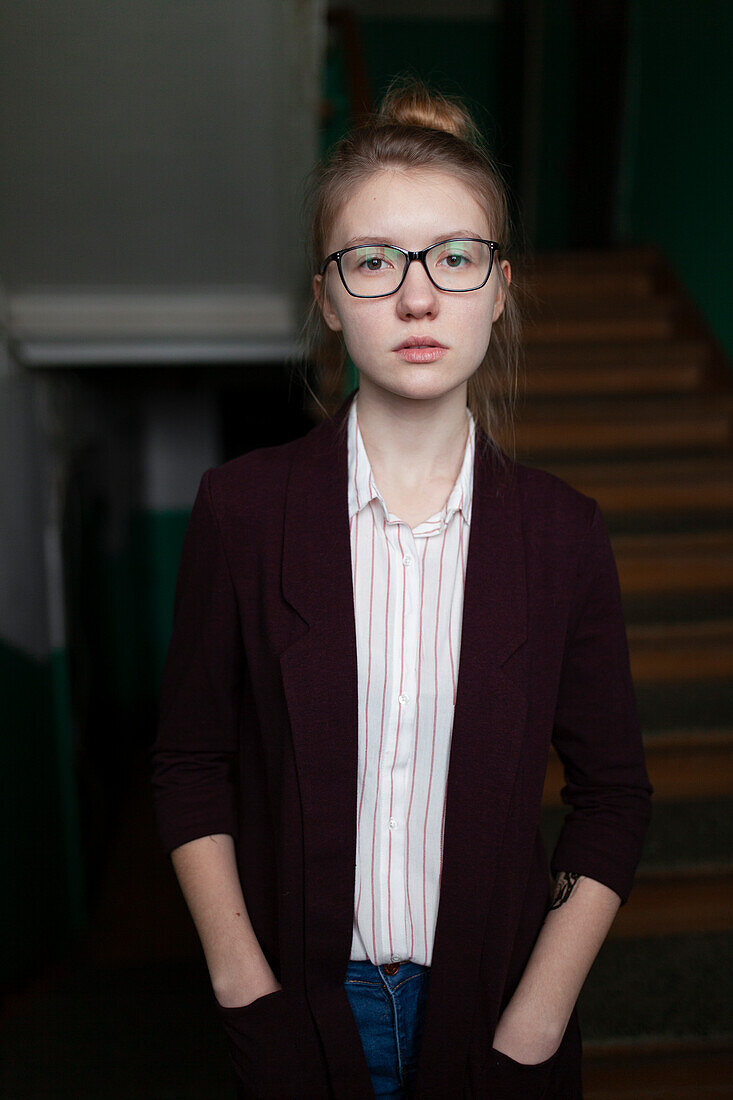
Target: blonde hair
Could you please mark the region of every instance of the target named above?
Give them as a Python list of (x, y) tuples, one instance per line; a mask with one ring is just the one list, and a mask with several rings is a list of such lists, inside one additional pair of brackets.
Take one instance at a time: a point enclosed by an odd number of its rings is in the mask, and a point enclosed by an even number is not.
[[(310, 228), (308, 240), (311, 278), (319, 272), (334, 221), (356, 187), (372, 174), (386, 168), (445, 170), (464, 183), (486, 212), (493, 237), (501, 244), (499, 258), (509, 258), (514, 251), (506, 185), (471, 115), (460, 99), (432, 91), (422, 80), (413, 76), (398, 76), (393, 79), (376, 112), (366, 118), (339, 140), (309, 174), (303, 210)], [(498, 457), (503, 460), (501, 448), (511, 436), (509, 451), (514, 456), (513, 426), (521, 366), (521, 316), (515, 279), (508, 284), (498, 262), (498, 276), (506, 296), (503, 312), (494, 324), (485, 358), (468, 381), (468, 407)], [(305, 383), (325, 417), (333, 414), (344, 399), (346, 350), (342, 334), (328, 329), (314, 295), (302, 327), (300, 340)], [(306, 374), (308, 364), (314, 365), (317, 395), (310, 387)]]

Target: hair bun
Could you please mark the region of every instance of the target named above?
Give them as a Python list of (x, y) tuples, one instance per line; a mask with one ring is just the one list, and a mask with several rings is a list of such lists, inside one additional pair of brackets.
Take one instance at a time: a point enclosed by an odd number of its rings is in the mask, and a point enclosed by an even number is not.
[(380, 103), (376, 116), (378, 122), (412, 126), (445, 131), (457, 137), (475, 144), (478, 138), (477, 129), (469, 113), (459, 100), (430, 89), (426, 83), (418, 77), (397, 75), (390, 83)]

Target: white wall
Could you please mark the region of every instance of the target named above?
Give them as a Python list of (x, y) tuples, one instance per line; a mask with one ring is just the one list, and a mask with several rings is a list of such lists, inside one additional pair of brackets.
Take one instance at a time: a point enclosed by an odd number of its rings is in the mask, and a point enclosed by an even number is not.
[(449, 3), (444, 0), (380, 0), (379, 4), (371, 0), (351, 0), (349, 5), (350, 9), (361, 16), (381, 19), (392, 18), (464, 20), (469, 19), (485, 20), (499, 17), (501, 5), (500, 0), (453, 0)]
[(0, 367), (0, 640), (31, 656), (45, 657), (51, 645), (48, 603), (45, 530), (46, 522), (45, 478), (46, 446), (38, 422), (36, 380), (15, 372), (6, 360), (4, 369)]
[[(221, 341), (240, 335), (253, 345), (250, 357), (282, 355), (299, 324), (298, 297), (307, 284), (300, 221), (302, 184), (317, 155), (321, 64), (325, 43), (325, 0), (16, 0), (3, 6), (0, 60), (0, 354), (6, 354), (6, 337), (45, 342), (47, 352), (65, 341), (85, 364), (84, 345), (115, 340), (129, 346), (154, 337), (168, 364), (198, 341), (205, 362), (206, 340), (222, 355)], [(59, 521), (63, 512), (68, 456), (81, 439), (127, 457), (124, 416), (89, 379), (33, 377), (5, 357), (0, 380), (0, 638), (40, 656), (63, 641)], [(159, 398), (142, 389), (131, 405), (139, 414), (141, 498), (150, 509), (190, 506), (202, 471), (218, 460), (214, 405), (197, 397)], [(118, 492), (120, 516), (133, 490)]]
[(283, 245), (296, 231), (300, 181), (312, 163), (317, 141), (318, 76), (324, 37), (321, 23), (326, 0), (103, 0), (16, 0), (3, 6), (0, 46), (0, 237), (4, 243), (0, 278), (12, 290), (41, 286), (168, 286), (254, 283), (277, 288), (296, 286), (303, 273), (299, 249), (287, 253), (296, 259), (283, 267)]

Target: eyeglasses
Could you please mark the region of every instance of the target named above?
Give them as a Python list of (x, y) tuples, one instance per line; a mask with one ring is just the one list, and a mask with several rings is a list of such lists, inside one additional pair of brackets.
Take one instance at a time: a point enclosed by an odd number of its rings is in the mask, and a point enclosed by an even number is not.
[(491, 273), (494, 255), (501, 246), (495, 241), (472, 238), (451, 238), (437, 243), (419, 251), (410, 251), (392, 245), (376, 243), (354, 246), (336, 251), (325, 259), (319, 272), (323, 275), (330, 261), (336, 261), (342, 283), (351, 296), (369, 298), (391, 295), (401, 288), (412, 260), (420, 261), (434, 286), (439, 290), (455, 292), (466, 292), (479, 289), (485, 285)]

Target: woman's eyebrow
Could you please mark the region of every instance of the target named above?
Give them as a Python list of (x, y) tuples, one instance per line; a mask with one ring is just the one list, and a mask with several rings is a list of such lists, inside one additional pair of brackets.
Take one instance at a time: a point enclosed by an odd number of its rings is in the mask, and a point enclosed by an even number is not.
[[(345, 248), (360, 244), (377, 243), (391, 243), (389, 234), (378, 234), (365, 235), (351, 238), (342, 246)], [(471, 229), (462, 228), (442, 233), (436, 236), (429, 244), (433, 244), (445, 240), (464, 237), (480, 237), (480, 234)]]

